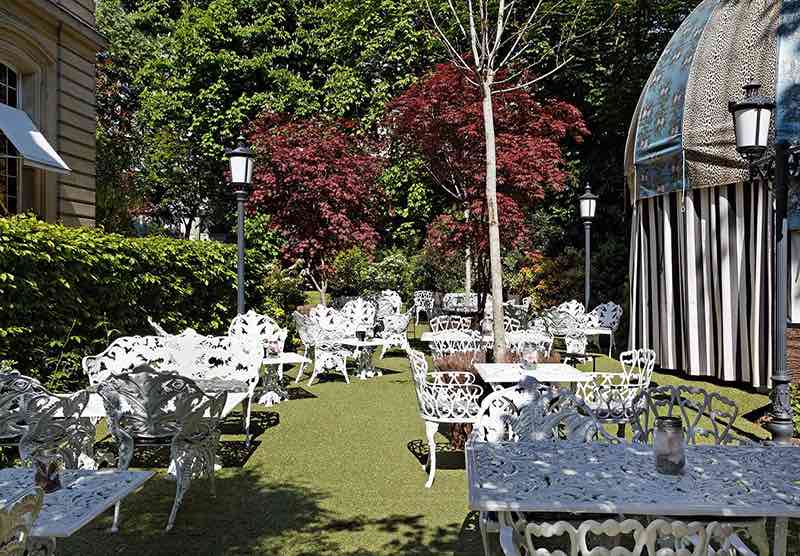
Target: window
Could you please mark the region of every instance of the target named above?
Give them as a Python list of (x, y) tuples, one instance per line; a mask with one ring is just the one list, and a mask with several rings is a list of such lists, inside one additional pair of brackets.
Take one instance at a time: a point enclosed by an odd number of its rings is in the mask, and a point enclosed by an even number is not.
[[(7, 214), (16, 214), (19, 210), (19, 193), (21, 160), (15, 147), (0, 131), (0, 215)], [(0, 63), (0, 103), (9, 105), (18, 108), (20, 95), (19, 86), (19, 80), (17, 72), (5, 64)]]

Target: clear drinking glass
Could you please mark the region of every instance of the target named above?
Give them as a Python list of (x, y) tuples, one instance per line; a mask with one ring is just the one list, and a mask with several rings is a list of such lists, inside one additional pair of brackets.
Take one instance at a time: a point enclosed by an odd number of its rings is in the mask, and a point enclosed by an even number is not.
[(685, 448), (686, 441), (681, 418), (664, 416), (656, 418), (654, 430), (654, 446), (656, 469), (659, 473), (670, 475), (679, 475), (683, 473), (686, 465)]

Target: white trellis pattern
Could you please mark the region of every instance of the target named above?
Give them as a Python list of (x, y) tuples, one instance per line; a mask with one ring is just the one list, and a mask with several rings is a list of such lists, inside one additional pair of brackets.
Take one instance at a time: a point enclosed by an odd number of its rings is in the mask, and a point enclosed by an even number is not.
[(441, 315), (429, 320), (431, 331), (434, 333), (456, 330), (466, 331), (470, 329), (472, 321), (471, 317), (456, 315)]
[(431, 350), (434, 358), (441, 358), (456, 353), (477, 352), (483, 350), (482, 343), (482, 335), (477, 331), (467, 330), (435, 334), (433, 335), (433, 339), (431, 345)]
[(637, 409), (634, 401), (639, 394), (649, 388), (655, 364), (655, 352), (648, 349), (640, 349), (623, 352), (620, 357), (623, 369), (621, 373), (603, 372), (597, 372), (589, 373), (591, 380), (586, 382), (577, 383), (577, 395), (587, 403), (601, 421), (617, 423), (623, 425), (629, 422)]

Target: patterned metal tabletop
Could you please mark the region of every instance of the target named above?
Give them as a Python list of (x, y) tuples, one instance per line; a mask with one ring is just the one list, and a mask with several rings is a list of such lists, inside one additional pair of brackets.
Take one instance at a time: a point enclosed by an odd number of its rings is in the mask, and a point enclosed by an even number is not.
[[(117, 502), (133, 492), (153, 476), (151, 471), (85, 470), (66, 470), (61, 473), (62, 488), (58, 491), (45, 495), (42, 509), (38, 516), (31, 534), (36, 537), (69, 537), (85, 525), (100, 515)], [(34, 468), (8, 468), (0, 470), (0, 506), (4, 506), (34, 489)]]
[(467, 445), (467, 466), (470, 509), (485, 511), (517, 511), (665, 515), (800, 517), (800, 480), (797, 475), (800, 464), (800, 448), (781, 446), (717, 446), (713, 445), (687, 446), (687, 469), (681, 477), (657, 474), (652, 448), (642, 445), (542, 441), (489, 443), (470, 439)]

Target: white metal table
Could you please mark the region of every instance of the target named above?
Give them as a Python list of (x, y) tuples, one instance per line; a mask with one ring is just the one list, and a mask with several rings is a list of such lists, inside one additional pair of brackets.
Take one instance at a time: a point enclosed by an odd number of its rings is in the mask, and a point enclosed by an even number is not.
[(591, 375), (580, 371), (572, 366), (562, 363), (538, 363), (535, 369), (525, 369), (519, 364), (497, 363), (481, 363), (473, 365), (482, 379), (496, 390), (500, 389), (505, 385), (518, 383), (521, 379), (527, 376), (532, 377), (541, 383), (564, 383), (587, 382), (591, 380)]
[(358, 375), (362, 380), (376, 376), (382, 376), (382, 371), (373, 365), (373, 354), (375, 349), (384, 345), (385, 340), (381, 338), (374, 338), (361, 340), (357, 338), (343, 338), (335, 340), (335, 342), (350, 347), (354, 348), (357, 355)]
[(687, 469), (685, 474), (677, 477), (656, 473), (652, 448), (642, 445), (542, 441), (489, 443), (470, 438), (466, 450), (470, 510), (482, 511), (562, 512), (575, 513), (640, 514), (655, 516), (777, 517), (773, 554), (786, 555), (787, 518), (800, 518), (800, 483), (795, 472), (800, 466), (800, 448), (784, 446), (726, 446), (704, 445), (687, 447)]
[(258, 403), (266, 406), (271, 406), (287, 399), (288, 399), (288, 391), (282, 383), (283, 377), (283, 365), (305, 364), (310, 363), (310, 359), (296, 353), (290, 352), (282, 352), (275, 354), (271, 354), (265, 357), (262, 361), (262, 382), (263, 394), (258, 398)]
[[(100, 515), (109, 508), (136, 490), (154, 475), (151, 471), (124, 471), (105, 469), (107, 470), (64, 470), (61, 474), (62, 489), (44, 496), (42, 508), (31, 531), (31, 537), (50, 539), (52, 544), (56, 538), (64, 538), (70, 536)], [(33, 491), (34, 487), (34, 468), (8, 468), (0, 470), (0, 506), (4, 506)]]

